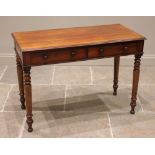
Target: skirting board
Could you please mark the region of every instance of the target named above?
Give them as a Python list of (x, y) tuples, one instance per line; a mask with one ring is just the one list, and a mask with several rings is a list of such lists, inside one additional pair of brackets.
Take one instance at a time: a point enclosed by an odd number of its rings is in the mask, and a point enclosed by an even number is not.
[[(108, 58), (104, 59), (90, 60), (86, 61), (72, 62), (68, 63), (58, 64), (56, 65), (61, 65), (65, 66), (69, 65), (76, 66), (76, 65), (81, 66), (100, 66), (105, 65), (109, 66), (113, 65), (113, 58)], [(13, 64), (15, 63), (15, 54), (9, 53), (0, 53), (0, 65)], [(142, 65), (148, 66), (152, 66), (155, 65), (155, 55), (143, 55), (142, 60)], [(123, 56), (125, 57), (121, 57), (121, 61), (120, 62), (122, 66), (129, 66), (133, 65), (134, 61), (134, 56)]]

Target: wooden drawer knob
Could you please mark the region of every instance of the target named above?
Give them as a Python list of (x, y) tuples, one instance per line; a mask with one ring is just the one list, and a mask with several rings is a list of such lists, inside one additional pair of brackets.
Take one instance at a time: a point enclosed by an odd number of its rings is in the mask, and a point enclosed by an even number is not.
[(99, 48), (99, 55), (102, 56), (103, 56), (104, 48), (102, 47), (103, 48)]
[(42, 55), (45, 60), (48, 59), (48, 55), (46, 54), (44, 54)]
[(76, 55), (76, 51), (71, 51), (71, 57), (74, 57)]
[(129, 47), (127, 46), (126, 46), (122, 49), (126, 52), (129, 51)]

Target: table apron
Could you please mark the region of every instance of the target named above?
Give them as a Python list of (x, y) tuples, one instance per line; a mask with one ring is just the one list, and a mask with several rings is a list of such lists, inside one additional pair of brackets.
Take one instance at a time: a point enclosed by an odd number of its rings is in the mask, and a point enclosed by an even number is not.
[(138, 53), (143, 53), (144, 40), (140, 41), (142, 40), (138, 41), (137, 41), (118, 43), (106, 44), (102, 45), (98, 45), (79, 47), (71, 47), (63, 49), (57, 49), (34, 51), (26, 52), (22, 52), (22, 58), (20, 53), (20, 55), (21, 59), (24, 67), (25, 66), (37, 66), (51, 64), (65, 63), (69, 62), (80, 61), (96, 59), (107, 58), (111, 57), (120, 56), (134, 55)]

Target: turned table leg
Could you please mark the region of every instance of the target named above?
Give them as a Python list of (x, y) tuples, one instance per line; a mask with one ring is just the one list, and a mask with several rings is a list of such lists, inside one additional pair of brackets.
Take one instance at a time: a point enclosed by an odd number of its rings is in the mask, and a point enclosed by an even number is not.
[(131, 109), (130, 113), (133, 114), (135, 114), (135, 110), (137, 97), (138, 86), (140, 71), (140, 66), (141, 56), (144, 54), (139, 53), (141, 54), (136, 54), (135, 57), (134, 67), (133, 74), (133, 78), (132, 93), (131, 102), (130, 106), (131, 104)]
[(30, 73), (31, 67), (24, 67), (24, 89), (25, 93), (26, 105), (26, 113), (27, 111), (26, 118), (27, 116), (27, 121), (26, 121), (28, 125), (28, 131), (31, 132), (33, 131), (32, 124), (33, 122), (32, 115), (33, 117), (32, 112), (32, 93), (31, 82), (31, 78)]
[(115, 95), (117, 95), (118, 83), (119, 70), (120, 56), (115, 56), (114, 59), (114, 80), (113, 83), (114, 81), (113, 87), (113, 91), (114, 89), (113, 95), (117, 96)]
[(23, 71), (20, 59), (18, 55), (16, 53), (16, 58), (17, 70), (18, 82), (19, 88), (19, 92), (21, 105), (21, 109), (25, 109), (25, 104), (24, 91), (23, 76)]

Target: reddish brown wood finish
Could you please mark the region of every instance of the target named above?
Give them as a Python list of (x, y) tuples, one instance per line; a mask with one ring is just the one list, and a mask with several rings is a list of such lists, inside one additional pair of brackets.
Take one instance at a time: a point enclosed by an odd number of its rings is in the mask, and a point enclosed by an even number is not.
[[(33, 53), (32, 51), (28, 57), (29, 61), (30, 65), (34, 65), (37, 66), (35, 65), (52, 64), (66, 62), (73, 61), (82, 60), (87, 58), (87, 49), (85, 48), (68, 48), (70, 49), (52, 50), (40, 51)], [(25, 64), (28, 65), (29, 65), (29, 64)]]
[(32, 93), (31, 82), (31, 78), (30, 73), (31, 67), (24, 67), (24, 89), (25, 93), (26, 105), (26, 109), (27, 113), (26, 118), (27, 116), (28, 131), (31, 132), (33, 131), (32, 125), (33, 121), (32, 116), (33, 116), (32, 111)]
[(144, 54), (142, 53), (138, 54), (135, 55), (135, 60), (133, 74), (133, 78), (132, 93), (131, 102), (130, 106), (131, 104), (131, 109), (130, 113), (133, 114), (135, 114), (135, 110), (137, 97), (138, 84), (139, 80), (140, 68), (141, 56)]
[(117, 95), (118, 83), (119, 70), (120, 56), (116, 56), (115, 58), (114, 56), (114, 82), (113, 80), (114, 83), (113, 88), (114, 90), (113, 95), (117, 96), (115, 95)]
[(49, 30), (45, 30), (26, 32), (17, 32), (12, 34), (14, 38), (19, 46), (22, 52), (33, 51), (49, 49), (54, 49), (70, 47), (85, 46), (90, 45), (105, 44), (110, 43), (121, 42), (137, 40), (144, 40), (145, 38), (141, 35), (119, 24), (112, 24), (114, 25), (109, 25), (91, 26), (87, 27), (69, 28), (61, 29)]
[(23, 109), (25, 109), (25, 105), (24, 90), (23, 76), (23, 72), (22, 65), (20, 59), (18, 55), (16, 55), (17, 70), (18, 81), (19, 85), (19, 93), (20, 97), (21, 107)]
[(18, 54), (21, 55), (22, 58), (21, 59), (24, 66), (36, 66), (48, 64), (64, 63), (67, 62), (82, 60), (97, 59), (107, 57), (119, 56), (120, 55), (122, 56), (129, 55), (141, 52), (142, 51), (141, 44), (143, 44), (145, 42), (141, 40), (139, 41), (140, 40), (137, 41), (123, 42), (100, 45), (86, 46), (79, 47), (75, 48), (70, 47), (66, 48), (58, 49), (44, 50), (40, 50), (33, 52), (34, 51), (20, 53), (22, 52), (18, 51)]
[[(114, 83), (113, 87), (114, 91), (113, 95), (117, 95), (119, 66), (120, 56), (135, 55), (135, 61), (133, 79), (133, 85), (131, 103), (131, 114), (135, 114), (136, 99), (138, 86), (140, 67), (140, 59), (142, 55), (143, 51), (144, 42), (145, 38), (141, 35), (119, 24), (115, 24), (113, 25), (108, 25), (96, 26), (77, 28), (72, 28), (51, 30), (47, 30), (27, 32), (17, 32), (12, 34), (14, 39), (17, 58), (17, 67), (19, 86), (20, 94), (21, 98), (22, 108), (24, 107), (24, 100), (23, 93), (25, 93), (26, 106), (28, 130), (29, 132), (33, 131), (32, 125), (33, 121), (32, 116), (32, 96), (31, 79), (30, 72), (31, 66), (36, 66), (40, 65), (61, 63), (75, 61), (81, 61), (85, 60), (106, 58), (110, 57), (114, 57)], [(24, 78), (23, 80), (21, 76), (24, 71)], [(24, 79), (24, 90), (23, 89), (23, 82)]]

